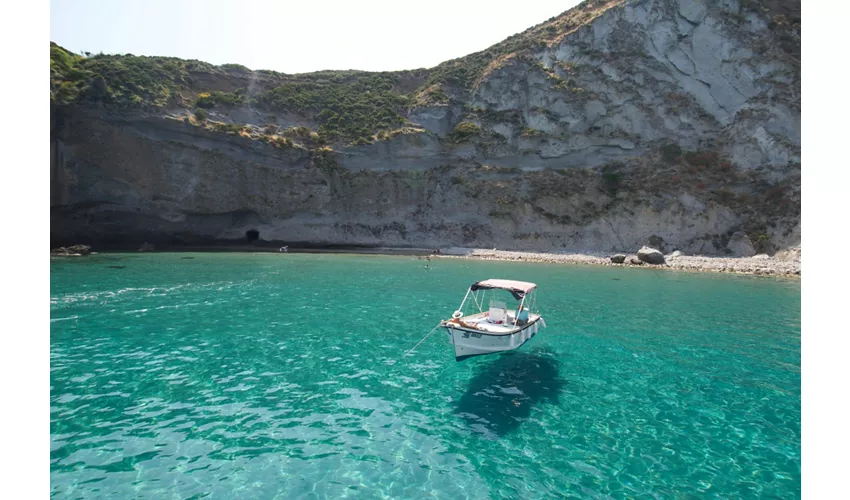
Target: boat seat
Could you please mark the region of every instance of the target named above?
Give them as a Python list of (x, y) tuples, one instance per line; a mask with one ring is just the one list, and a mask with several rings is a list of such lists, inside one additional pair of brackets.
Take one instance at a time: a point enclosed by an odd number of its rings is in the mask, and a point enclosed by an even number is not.
[(488, 319), (490, 323), (502, 324), (506, 321), (507, 317), (506, 303), (501, 301), (490, 300), (490, 307)]

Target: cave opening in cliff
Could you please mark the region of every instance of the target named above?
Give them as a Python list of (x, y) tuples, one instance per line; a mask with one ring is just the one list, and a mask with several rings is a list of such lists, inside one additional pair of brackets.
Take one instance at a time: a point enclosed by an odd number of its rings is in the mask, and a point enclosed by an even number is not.
[(255, 230), (256, 229), (252, 229), (247, 231), (246, 230), (245, 237), (248, 242), (253, 242), (258, 240), (259, 238), (259, 231)]

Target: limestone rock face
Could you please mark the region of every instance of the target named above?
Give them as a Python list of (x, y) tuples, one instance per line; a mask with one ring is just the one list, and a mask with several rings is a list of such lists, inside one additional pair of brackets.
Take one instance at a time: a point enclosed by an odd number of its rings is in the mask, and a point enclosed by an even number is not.
[(733, 233), (727, 245), (728, 250), (730, 251), (732, 256), (737, 257), (750, 257), (756, 255), (756, 251), (749, 237), (743, 232), (740, 231)]
[[(617, 252), (657, 243), (659, 250), (678, 249), (692, 255), (753, 255), (744, 238), (724, 239), (730, 233), (765, 235), (765, 249), (780, 250), (800, 244), (800, 87), (799, 26), (787, 15), (784, 21), (738, 0), (617, 0), (610, 2), (584, 2), (571, 22), (552, 21), (553, 35), (522, 53), (496, 50), (467, 88), (448, 78), (444, 81), (445, 102), (412, 103), (405, 111), (405, 132), (377, 137), (371, 144), (333, 143), (322, 149), (300, 145), (280, 149), (257, 139), (261, 131), (298, 125), (318, 128), (317, 117), (264, 111), (250, 105), (209, 109), (209, 120), (248, 125), (245, 136), (223, 134), (191, 124), (190, 95), (219, 87), (217, 74), (194, 75), (198, 87), (173, 100), (183, 107), (129, 111), (76, 105), (51, 107), (51, 238), (55, 246), (75, 242), (157, 244), (244, 240), (247, 231), (256, 231), (260, 240), (323, 245), (508, 248), (519, 250), (583, 250)], [(451, 135), (460, 122), (473, 123), (479, 132), (463, 141)], [(259, 86), (271, 77), (255, 72)]]

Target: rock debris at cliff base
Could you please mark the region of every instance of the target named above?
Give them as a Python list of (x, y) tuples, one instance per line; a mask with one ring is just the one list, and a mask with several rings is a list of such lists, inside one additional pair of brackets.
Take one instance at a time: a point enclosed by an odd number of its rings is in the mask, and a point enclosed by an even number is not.
[[(641, 267), (647, 269), (661, 269), (762, 275), (795, 276), (801, 274), (800, 247), (794, 247), (772, 256), (762, 254), (750, 257), (733, 258), (683, 255), (677, 252), (665, 256), (666, 263), (661, 265), (646, 265)], [(612, 253), (588, 252), (561, 253), (526, 252), (486, 249), (455, 248), (442, 250), (442, 257), (451, 258), (563, 264), (583, 264), (619, 267), (637, 267), (628, 263), (631, 258), (637, 260), (636, 253), (626, 254), (625, 262), (621, 264), (612, 263), (610, 257)]]

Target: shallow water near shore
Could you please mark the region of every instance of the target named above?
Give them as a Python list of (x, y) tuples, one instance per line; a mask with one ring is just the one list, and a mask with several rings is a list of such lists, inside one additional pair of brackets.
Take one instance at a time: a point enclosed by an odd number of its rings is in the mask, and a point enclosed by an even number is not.
[[(409, 257), (318, 254), (109, 254), (51, 260), (51, 492), (53, 497), (212, 498), (540, 498), (558, 496), (660, 498), (687, 497), (755, 498), (800, 496), (800, 284), (798, 280), (581, 266), (442, 259), (427, 262)], [(518, 351), (455, 362), (446, 335), (437, 331), (405, 359), (400, 356), (454, 310), (472, 281), (494, 277), (534, 281), (540, 288), (538, 303), (549, 327)]]

